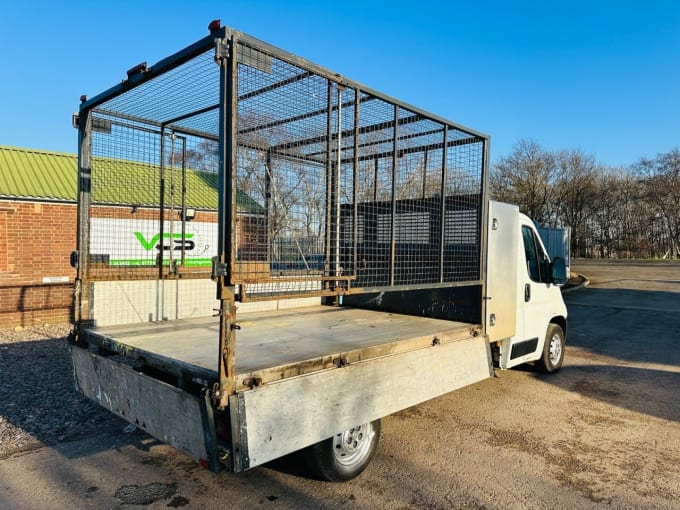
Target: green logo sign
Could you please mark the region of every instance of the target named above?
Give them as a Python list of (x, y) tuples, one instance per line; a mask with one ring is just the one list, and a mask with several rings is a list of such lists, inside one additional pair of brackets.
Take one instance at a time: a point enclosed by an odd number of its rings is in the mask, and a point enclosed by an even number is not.
[(161, 248), (161, 237), (160, 233), (157, 233), (148, 240), (145, 237), (141, 232), (135, 232), (133, 233), (145, 251), (151, 251), (154, 247), (157, 249), (172, 250), (193, 250), (195, 246), (194, 242), (190, 240), (193, 236), (193, 234), (186, 233), (182, 239), (182, 233), (164, 233), (162, 237), (165, 240), (171, 240), (171, 243), (163, 243)]

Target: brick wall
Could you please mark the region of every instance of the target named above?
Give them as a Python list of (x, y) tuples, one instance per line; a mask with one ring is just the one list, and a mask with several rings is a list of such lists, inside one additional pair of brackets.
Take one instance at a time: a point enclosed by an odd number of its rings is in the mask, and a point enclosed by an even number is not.
[(76, 204), (0, 200), (0, 328), (6, 328), (47, 323), (61, 323), (70, 322), (75, 271), (69, 264), (70, 254), (76, 244)]
[[(77, 208), (75, 204), (0, 200), (0, 328), (71, 322), (72, 317), (73, 287), (76, 272), (70, 265), (70, 255), (76, 246), (76, 230)], [(248, 260), (262, 260), (266, 258), (265, 228), (263, 218), (243, 216), (237, 223), (240, 253)], [(98, 207), (93, 210), (93, 217), (106, 218), (122, 218), (157, 219), (158, 210), (141, 208), (134, 212), (128, 207)], [(194, 221), (215, 222), (217, 218), (216, 212), (199, 211)], [(125, 272), (125, 268), (108, 268), (117, 273)], [(149, 278), (155, 278), (155, 271), (149, 271)], [(190, 273), (195, 270), (188, 268), (184, 270)]]

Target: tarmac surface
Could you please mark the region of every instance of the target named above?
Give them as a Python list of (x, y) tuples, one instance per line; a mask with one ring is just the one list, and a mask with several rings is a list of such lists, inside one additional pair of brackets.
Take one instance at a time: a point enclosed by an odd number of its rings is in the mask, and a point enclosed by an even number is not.
[(558, 374), (540, 375), (529, 366), (501, 372), (498, 376), (383, 419), (382, 438), (376, 458), (358, 479), (342, 484), (328, 484), (308, 478), (292, 457), (241, 474), (223, 473), (215, 475), (196, 466), (188, 458), (139, 431), (125, 432), (125, 423), (117, 419), (104, 421), (103, 428), (93, 428), (79, 437), (31, 449), (0, 459), (0, 508), (24, 509), (81, 508), (393, 508), (464, 508), (476, 509), (603, 508), (680, 509), (680, 264), (620, 263), (576, 260), (571, 269), (589, 277), (590, 286), (565, 294), (570, 316), (565, 364)]

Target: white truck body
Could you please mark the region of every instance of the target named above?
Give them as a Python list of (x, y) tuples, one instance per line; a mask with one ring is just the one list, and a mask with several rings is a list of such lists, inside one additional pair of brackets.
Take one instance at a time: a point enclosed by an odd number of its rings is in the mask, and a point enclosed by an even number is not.
[[(549, 373), (562, 365), (567, 315), (558, 284), (566, 282), (563, 260), (550, 261), (531, 221), (514, 206), (487, 200), (488, 137), (402, 103), (232, 29), (211, 25), (211, 35), (152, 67), (133, 67), (124, 83), (82, 103), (75, 122), (79, 130), (79, 238), (71, 263), (78, 269), (75, 321), (71, 348), (77, 385), (85, 395), (210, 469), (246, 470), (303, 448), (320, 477), (339, 481), (359, 475), (375, 451), (382, 417), (493, 376), (493, 371), (532, 361)], [(192, 230), (194, 217), (206, 232), (216, 223), (217, 235)], [(115, 242), (125, 230), (140, 241)], [(184, 81), (195, 74), (202, 78), (191, 88)], [(320, 90), (322, 102), (300, 85)], [(213, 254), (210, 274), (200, 267)]]
[[(319, 305), (242, 315), (243, 381), (258, 378), (258, 386), (242, 385), (230, 399), (233, 458), (231, 468), (238, 471), (254, 467), (325, 439), (356, 424), (374, 420), (492, 376), (493, 370), (492, 350), (497, 350), (498, 368), (508, 368), (541, 358), (549, 324), (564, 324), (567, 313), (558, 285), (532, 281), (527, 268), (522, 229), (529, 230), (543, 249), (532, 222), (514, 206), (491, 201), (489, 210), (486, 325), (403, 316), (396, 319), (392, 313), (348, 308), (330, 309)], [(209, 458), (204, 431), (205, 410), (201, 399), (162, 381), (93, 352), (73, 347), (78, 387), (90, 398), (200, 462)], [(89, 329), (86, 334), (90, 341), (117, 352), (136, 352), (136, 357), (155, 357), (168, 364), (195, 365), (186, 372), (205, 385), (217, 367), (217, 322), (212, 319), (194, 319)], [(293, 352), (302, 352), (309, 358), (269, 356), (269, 365), (257, 362), (267, 355), (267, 346), (282, 343)], [(513, 348), (531, 345), (531, 352), (513, 356)], [(286, 344), (285, 331), (292, 329), (306, 332), (293, 334)], [(527, 284), (532, 289), (529, 301), (524, 298)], [(317, 352), (310, 351), (310, 342), (320, 344)], [(337, 327), (337, 336), (330, 336), (326, 329)]]

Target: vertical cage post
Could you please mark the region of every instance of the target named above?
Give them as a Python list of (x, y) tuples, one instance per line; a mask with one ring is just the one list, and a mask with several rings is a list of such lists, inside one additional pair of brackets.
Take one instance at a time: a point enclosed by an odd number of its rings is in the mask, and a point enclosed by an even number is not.
[(374, 167), (374, 179), (373, 202), (377, 202), (378, 192), (378, 187), (379, 165), (379, 160), (378, 156), (373, 157)]
[[(343, 87), (336, 87), (337, 99), (337, 116), (336, 121), (337, 125), (336, 148), (336, 157), (334, 167), (332, 197), (333, 201), (332, 214), (334, 216), (332, 221), (333, 229), (334, 257), (334, 270), (335, 276), (341, 276), (340, 241), (340, 178), (342, 159), (342, 145), (343, 141), (342, 136), (342, 101)], [(335, 283), (336, 288), (341, 283), (337, 281)]]
[(165, 221), (164, 223), (165, 210), (165, 125), (160, 128), (160, 151), (159, 174), (159, 213), (158, 217), (159, 225), (159, 241), (157, 258), (156, 263), (157, 263), (158, 275), (156, 282), (156, 320), (161, 320), (164, 312), (164, 286), (165, 286), (163, 270), (164, 249), (165, 241)]
[(358, 194), (357, 190), (358, 184), (359, 160), (359, 133), (360, 111), (360, 91), (357, 87), (355, 90), (354, 111), (353, 153), (353, 169), (352, 173), (353, 177), (352, 186), (353, 191), (352, 196), (352, 202), (353, 206), (352, 215), (352, 274), (357, 276), (358, 260)]
[(425, 150), (424, 148), (423, 163), (423, 173), (422, 194), (422, 198), (425, 199), (426, 198), (427, 184), (428, 157), (429, 152), (427, 148)]
[(186, 254), (185, 240), (186, 236), (186, 206), (187, 208), (186, 199), (186, 146), (186, 137), (181, 137), (182, 145), (182, 164), (181, 169), (182, 173), (181, 178), (181, 209), (182, 213), (181, 230), (181, 238), (182, 242), (181, 249), (181, 265), (184, 266), (186, 262), (185, 258)]
[(332, 96), (333, 82), (328, 79), (327, 95), (326, 150), (326, 215), (325, 250), (325, 275), (330, 277), (332, 268), (331, 257), (332, 229), (332, 202), (333, 172), (334, 162), (332, 158), (332, 125), (333, 103)]
[[(489, 202), (487, 181), (488, 177), (489, 149), (489, 139), (482, 140), (482, 155), (480, 183), (481, 191), (480, 195), (481, 203), (478, 209), (478, 234), (481, 238), (478, 237), (477, 244), (481, 246), (481, 239), (487, 239), (488, 235), (487, 231), (488, 227)], [(486, 286), (487, 251), (483, 250), (480, 257), (479, 275)], [(486, 307), (486, 301), (483, 301), (483, 307)], [(486, 289), (483, 290), (486, 294)], [(483, 313), (486, 313), (484, 308)]]
[[(173, 239), (174, 232), (175, 210), (175, 142), (176, 138), (175, 134), (172, 130), (169, 135), (170, 143), (169, 165), (170, 175), (170, 181), (169, 196), (170, 194), (168, 217), (168, 238), (169, 242), (168, 261), (168, 268), (167, 273), (171, 274), (175, 273), (175, 267)], [(161, 219), (165, 219), (163, 215)]]
[(78, 211), (77, 232), (77, 271), (74, 295), (74, 323), (78, 326), (90, 319), (89, 302), (89, 289), (87, 285), (83, 286), (83, 282), (86, 281), (89, 267), (89, 253), (90, 249), (89, 242), (90, 231), (89, 227), (91, 200), (92, 174), (90, 158), (91, 152), (92, 117), (89, 110), (80, 110), (79, 115), (79, 125), (78, 135), (79, 139), (78, 166), (78, 202), (77, 207)]
[(159, 176), (159, 234), (160, 238), (159, 245), (159, 250), (157, 262), (158, 268), (158, 279), (163, 280), (164, 236), (164, 216), (165, 212), (164, 208), (165, 196), (165, 127), (163, 126), (160, 131), (160, 153)]
[(447, 162), (448, 152), (448, 125), (444, 125), (443, 135), (441, 173), (441, 178), (440, 201), (441, 199), (440, 219), (441, 223), (440, 228), (439, 251), (439, 282), (443, 284), (444, 280), (445, 244), (446, 240), (446, 192), (447, 174), (448, 166)]
[(391, 210), (390, 233), (389, 266), (389, 285), (394, 285), (395, 275), (396, 251), (396, 195), (398, 167), (398, 135), (399, 113), (399, 107), (394, 104), (394, 120), (392, 145), (393, 143), (392, 158), (391, 193)]
[(271, 263), (272, 257), (273, 231), (272, 227), (273, 223), (271, 216), (273, 214), (272, 203), (272, 157), (271, 152), (269, 149), (266, 154), (265, 165), (265, 190), (264, 194), (265, 212), (265, 224), (266, 246), (266, 260)]
[(219, 147), (218, 177), (219, 195), (219, 214), (218, 255), (220, 271), (217, 275), (217, 297), (220, 301), (219, 352), (218, 373), (219, 387), (214, 396), (218, 397), (218, 408), (227, 407), (229, 396), (234, 393), (235, 381), (234, 367), (235, 363), (235, 290), (233, 282), (235, 260), (234, 225), (236, 214), (235, 194), (237, 122), (237, 72), (236, 43), (232, 35), (219, 45), (226, 45), (227, 55), (220, 54), (218, 60), (220, 67)]

